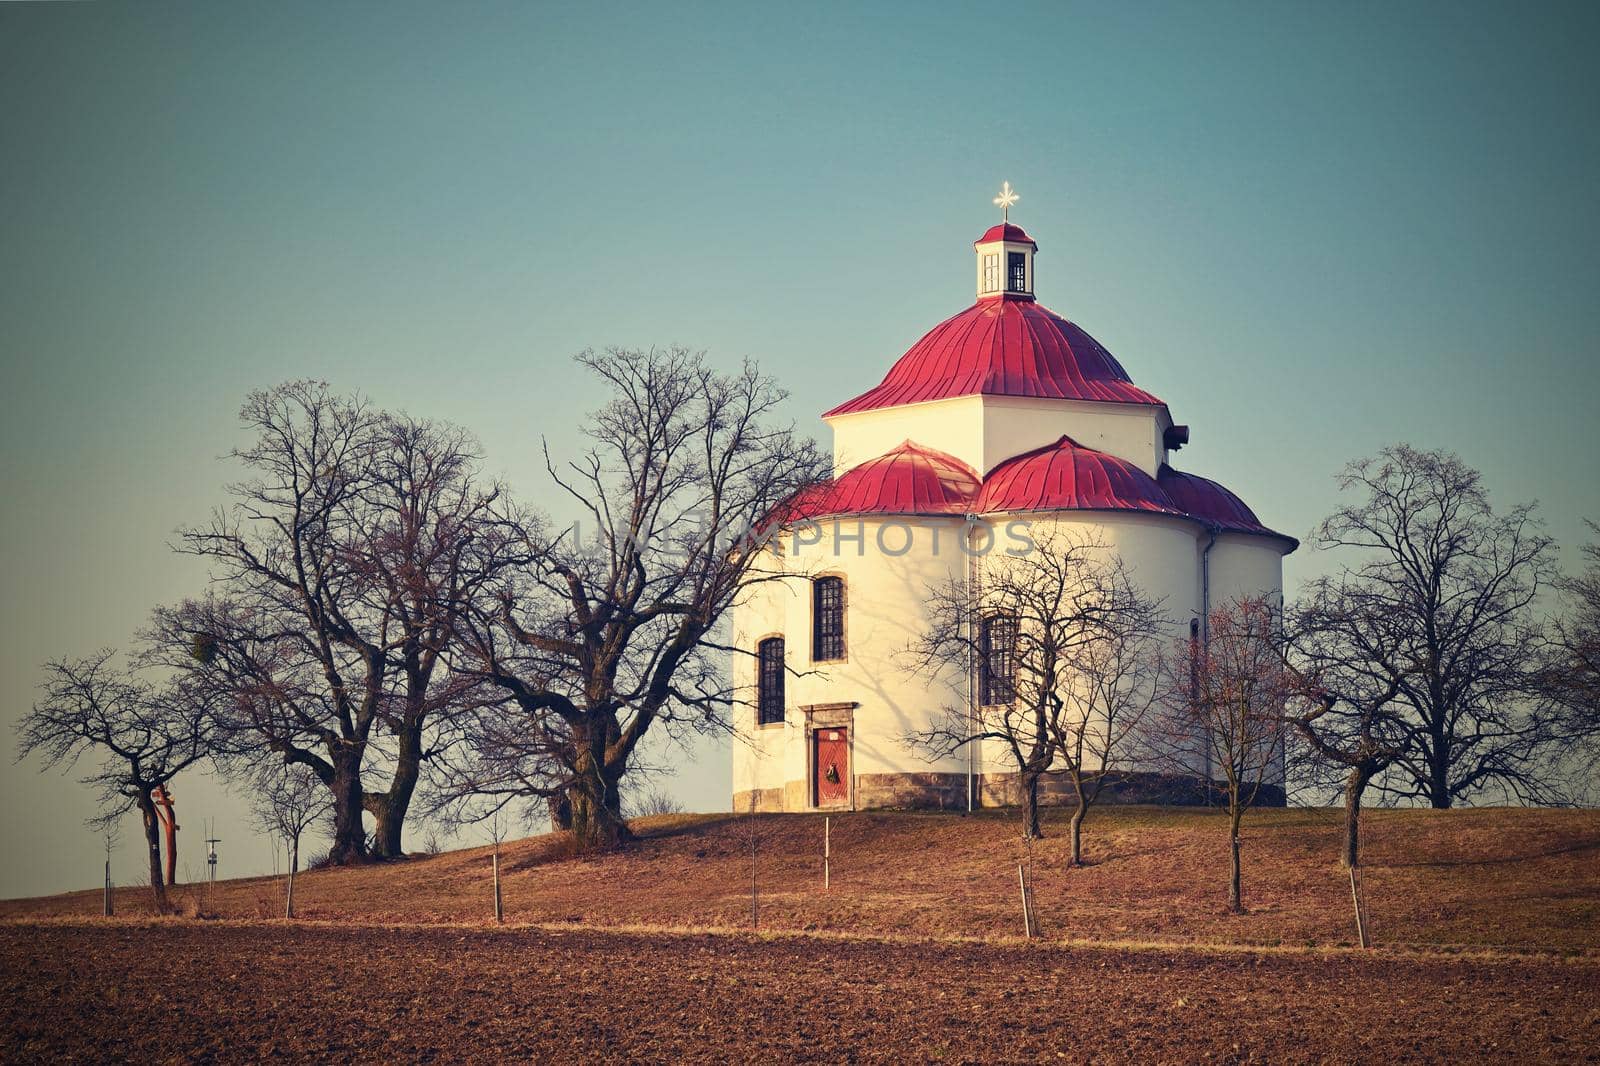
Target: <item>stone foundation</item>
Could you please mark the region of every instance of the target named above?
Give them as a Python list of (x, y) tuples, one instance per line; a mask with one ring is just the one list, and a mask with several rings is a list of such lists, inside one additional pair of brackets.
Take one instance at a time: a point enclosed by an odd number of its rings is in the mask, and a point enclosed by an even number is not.
[(779, 812), (792, 809), (784, 803), (784, 789), (775, 788), (734, 792), (732, 809), (734, 813), (748, 813)]
[[(1220, 783), (1214, 783), (1209, 790), (1201, 778), (1190, 775), (1166, 774), (1147, 772), (1123, 772), (1106, 781), (1096, 802), (1106, 804), (1142, 804), (1179, 806), (1226, 805), (1226, 790)], [(988, 773), (979, 776), (979, 804), (984, 807), (1019, 806), (1023, 798), (1019, 775), (1015, 773)], [(1076, 804), (1076, 795), (1069, 778), (1059, 775), (1045, 775), (1038, 783), (1039, 803), (1045, 806), (1071, 806)], [(1262, 785), (1254, 805), (1264, 807), (1282, 807), (1286, 805), (1285, 791), (1280, 785)]]
[(966, 778), (965, 774), (916, 772), (899, 774), (857, 774), (855, 783), (856, 807), (864, 809), (905, 809), (966, 810)]
[[(856, 774), (854, 809), (966, 810), (966, 774), (913, 772), (900, 774)], [(1144, 804), (1181, 806), (1222, 805), (1227, 801), (1224, 789), (1215, 783), (1208, 791), (1204, 782), (1193, 776), (1128, 771), (1106, 782), (1096, 802), (1106, 804)], [(813, 810), (806, 781), (793, 780), (778, 788), (734, 792), (733, 812), (796, 812)], [(1020, 806), (1022, 795), (1017, 773), (990, 773), (977, 775), (978, 807)], [(1047, 775), (1039, 782), (1039, 800), (1044, 806), (1070, 806), (1077, 802), (1070, 781), (1060, 775)], [(1283, 787), (1264, 784), (1254, 805), (1281, 808), (1287, 804)]]

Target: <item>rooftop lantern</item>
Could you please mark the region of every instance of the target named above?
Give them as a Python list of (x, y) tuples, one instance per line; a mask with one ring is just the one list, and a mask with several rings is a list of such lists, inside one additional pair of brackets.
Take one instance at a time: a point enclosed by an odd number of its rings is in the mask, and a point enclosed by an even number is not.
[(1038, 246), (1021, 227), (1008, 223), (1009, 208), (1020, 199), (1007, 180), (993, 203), (1002, 208), (1002, 223), (991, 228), (974, 243), (977, 265), (977, 294), (980, 299), (1000, 297), (1033, 300), (1033, 258)]

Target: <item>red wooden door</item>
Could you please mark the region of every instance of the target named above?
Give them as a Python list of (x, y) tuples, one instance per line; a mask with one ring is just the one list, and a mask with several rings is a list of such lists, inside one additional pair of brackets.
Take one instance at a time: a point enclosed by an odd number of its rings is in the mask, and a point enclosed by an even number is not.
[(841, 728), (818, 729), (814, 734), (815, 752), (815, 792), (817, 806), (848, 806), (850, 799), (850, 782), (847, 731)]

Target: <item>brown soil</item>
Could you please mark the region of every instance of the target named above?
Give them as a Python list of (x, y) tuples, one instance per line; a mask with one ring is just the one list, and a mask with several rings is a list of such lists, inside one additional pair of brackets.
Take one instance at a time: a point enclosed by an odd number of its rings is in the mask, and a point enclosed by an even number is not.
[[(545, 835), (506, 845), (503, 860), (508, 921), (714, 928), (745, 927), (750, 921), (750, 832), (756, 833), (761, 928), (938, 937), (1012, 935), (1020, 932), (1016, 864), (1022, 856), (1014, 813), (976, 815), (875, 813), (833, 816), (833, 889), (821, 885), (822, 817), (697, 815), (651, 819), (641, 825), (643, 840), (619, 854), (586, 860), (566, 857), (563, 838)], [(1089, 868), (1065, 868), (1064, 814), (1052, 811), (1033, 855), (1037, 908), (1045, 935), (1051, 939), (1300, 946), (1346, 944), (1354, 939), (1348, 875), (1337, 866), (1339, 812), (1301, 809), (1251, 812), (1244, 835), (1244, 916), (1225, 913), (1226, 819), (1197, 809), (1109, 808), (1093, 812), (1084, 836)], [(1600, 952), (1600, 811), (1476, 809), (1453, 811), (1370, 811), (1366, 816), (1364, 883), (1375, 940), (1382, 946), (1508, 948), (1523, 951)], [(491, 906), (489, 851), (479, 848), (368, 868), (315, 871), (297, 881), (297, 907), (304, 918), (402, 924), (487, 921)], [(213, 893), (181, 889), (184, 909), (238, 918), (272, 918), (281, 912), (281, 881), (257, 879), (221, 882)], [(99, 914), (98, 891), (0, 903), (0, 918)], [(148, 892), (129, 888), (118, 893), (119, 915), (148, 912)]]
[(1366, 953), (1084, 949), (783, 936), (714, 935), (204, 922), (61, 922), (0, 927), (0, 1058), (7, 1062), (193, 1061), (436, 1062), (666, 1060), (689, 1061), (1039, 1061), (1045, 1059), (1157, 1062), (1597, 1061), (1600, 1045), (1600, 965), (1590, 959), (1400, 956)]

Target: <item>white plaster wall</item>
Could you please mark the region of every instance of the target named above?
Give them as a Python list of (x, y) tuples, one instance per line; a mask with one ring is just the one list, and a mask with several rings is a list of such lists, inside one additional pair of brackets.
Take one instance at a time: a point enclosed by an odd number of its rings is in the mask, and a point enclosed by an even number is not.
[[(756, 641), (775, 631), (784, 633), (790, 674), (786, 681), (786, 722), (783, 728), (755, 726), (753, 658), (735, 655), (735, 681), (751, 704), (735, 710), (734, 790), (781, 787), (786, 781), (806, 778), (803, 706), (854, 702), (853, 772), (857, 773), (964, 772), (965, 758), (928, 761), (902, 743), (907, 732), (928, 728), (946, 708), (966, 706), (965, 673), (959, 669), (928, 677), (911, 670), (904, 653), (928, 625), (927, 589), (965, 576), (968, 557), (960, 549), (961, 519), (898, 519), (844, 518), (819, 522), (820, 531), (802, 530), (800, 545), (791, 534), (783, 539), (787, 565), (797, 577), (756, 590), (733, 611), (735, 646), (753, 651)], [(839, 573), (846, 581), (846, 661), (825, 663), (811, 662), (811, 577)], [(911, 549), (900, 554), (909, 530)]]
[[(797, 576), (751, 588), (732, 612), (734, 645), (751, 653), (761, 638), (784, 634), (790, 675), (786, 680), (786, 723), (780, 727), (755, 726), (754, 661), (748, 653), (734, 656), (733, 677), (747, 703), (735, 709), (733, 790), (778, 788), (807, 776), (803, 706), (856, 702), (853, 768), (855, 773), (966, 772), (964, 756), (931, 762), (902, 742), (907, 732), (928, 727), (948, 708), (965, 708), (968, 697), (965, 672), (957, 667), (932, 678), (913, 672), (904, 651), (928, 625), (927, 588), (966, 576), (969, 558), (962, 550), (962, 520), (845, 518), (820, 522), (820, 529), (802, 531), (800, 544), (786, 534), (781, 564)], [(1055, 529), (1091, 539), (1106, 555), (1120, 555), (1144, 594), (1162, 601), (1164, 641), (1185, 640), (1190, 620), (1201, 613), (1200, 552), (1207, 534), (1194, 523), (1153, 515), (1112, 513), (988, 516), (1003, 549), (1007, 522), (1027, 521), (1034, 536), (1045, 540)], [(1281, 544), (1269, 538), (1222, 533), (1210, 553), (1212, 608), (1235, 596), (1281, 595)], [(810, 578), (828, 573), (844, 575), (847, 587), (846, 662), (812, 664)], [(1008, 772), (1014, 769), (1004, 748), (990, 744), (979, 755), (977, 771)], [(1123, 764), (1134, 770), (1167, 771), (1172, 766), (1148, 756)], [(906, 530), (912, 532), (912, 550), (899, 556)]]
[(827, 420), (834, 433), (834, 472), (836, 476), (861, 463), (887, 453), (908, 439), (951, 455), (972, 467), (980, 476), (984, 471), (984, 419), (982, 398), (976, 395), (835, 416)]
[(1119, 405), (1060, 400), (986, 396), (969, 396), (836, 416), (828, 420), (834, 432), (834, 474), (840, 474), (863, 462), (886, 453), (908, 439), (952, 455), (971, 466), (982, 477), (1004, 460), (1052, 443), (1066, 434), (1083, 446), (1131, 461), (1153, 477), (1166, 457), (1162, 434), (1170, 421), (1163, 409), (1138, 405)]
[[(1013, 519), (1031, 520), (1036, 540), (1047, 541), (1053, 531), (1087, 539), (1107, 558), (1120, 555), (1134, 582), (1149, 599), (1160, 600), (1165, 623), (1160, 636), (1165, 643), (1186, 639), (1189, 621), (1199, 609), (1198, 547), (1201, 530), (1191, 522), (1159, 516), (1130, 513), (1086, 513), (1058, 512), (1053, 515), (990, 516), (1001, 523)], [(998, 773), (1015, 772), (1015, 763), (1002, 745), (986, 743), (982, 756), (983, 770)], [(1171, 770), (1168, 766), (1146, 756), (1124, 763), (1122, 768), (1143, 771)]]
[(1247, 598), (1267, 598), (1280, 605), (1282, 601), (1282, 561), (1284, 544), (1272, 538), (1233, 533), (1222, 533), (1209, 554), (1210, 586), (1210, 606), (1213, 611), (1231, 601)]
[[(739, 699), (732, 712), (734, 728), (732, 748), (732, 788), (735, 793), (781, 784), (785, 768), (792, 758), (787, 750), (790, 740), (786, 726), (758, 727), (755, 700), (756, 663), (753, 654), (759, 642), (769, 636), (782, 635), (788, 640), (785, 630), (788, 599), (795, 595), (794, 587), (786, 583), (764, 581), (747, 588), (732, 610), (731, 645), (743, 651), (731, 656), (731, 677)], [(769, 562), (776, 563), (778, 559), (769, 556)]]
[(984, 465), (980, 469), (985, 474), (1007, 458), (1053, 443), (1064, 434), (1085, 447), (1131, 461), (1153, 477), (1166, 457), (1162, 436), (1169, 419), (1161, 408), (1138, 405), (1122, 405), (1063, 400), (987, 396), (983, 398)]

